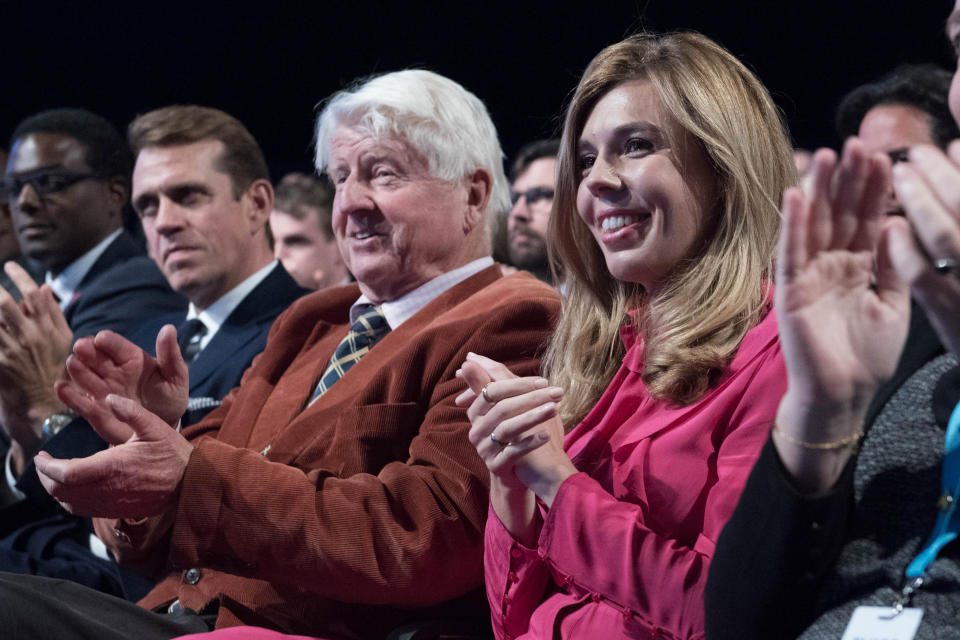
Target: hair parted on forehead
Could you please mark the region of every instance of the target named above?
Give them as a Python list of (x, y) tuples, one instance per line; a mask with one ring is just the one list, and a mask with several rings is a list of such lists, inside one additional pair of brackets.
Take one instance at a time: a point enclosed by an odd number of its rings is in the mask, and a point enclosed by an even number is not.
[[(549, 223), (548, 244), (553, 264), (563, 264), (568, 294), (564, 313), (544, 365), (553, 382), (568, 389), (560, 410), (565, 420), (578, 419), (593, 405), (616, 371), (624, 350), (618, 333), (628, 310), (638, 309), (637, 322), (644, 338), (645, 366), (643, 378), (653, 396), (686, 405), (703, 396), (716, 376), (729, 362), (747, 331), (760, 320), (769, 301), (769, 284), (780, 219), (778, 210), (784, 189), (796, 181), (787, 132), (781, 116), (763, 85), (743, 64), (721, 46), (699, 33), (637, 34), (602, 50), (589, 64), (568, 105), (558, 162), (558, 177), (553, 210)], [(651, 299), (638, 284), (616, 280), (607, 269), (603, 253), (577, 212), (576, 199), (582, 176), (579, 166), (579, 138), (595, 104), (614, 87), (636, 79), (650, 81), (666, 115), (684, 139), (699, 144), (713, 167), (717, 202), (704, 220), (702, 241)]]
[(218, 109), (194, 105), (174, 105), (151, 111), (135, 118), (128, 128), (128, 141), (131, 149), (136, 156), (143, 148), (181, 146), (211, 140), (220, 141), (224, 146), (223, 152), (215, 163), (215, 169), (230, 176), (234, 199), (238, 199), (253, 182), (260, 179), (269, 180), (270, 176), (267, 164), (261, 149), (252, 135), (241, 122), (232, 116)]
[(492, 174), (493, 186), (487, 211), (488, 217), (510, 210), (509, 188), (503, 169), (503, 155), (495, 127), (484, 104), (473, 94), (456, 82), (431, 71), (413, 69), (394, 72), (357, 81), (353, 86), (335, 94), (327, 100), (317, 120), (316, 133), (316, 169), (323, 174), (329, 165), (331, 144), (337, 127), (346, 125), (376, 138), (394, 137), (404, 140), (427, 159), (429, 169), (435, 177), (445, 180), (457, 180), (482, 167)]

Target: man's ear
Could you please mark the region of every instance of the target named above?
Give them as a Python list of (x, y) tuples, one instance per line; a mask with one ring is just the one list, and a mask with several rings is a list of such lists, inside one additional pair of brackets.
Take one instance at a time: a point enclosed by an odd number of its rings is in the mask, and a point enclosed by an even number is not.
[(265, 179), (258, 179), (249, 185), (242, 198), (245, 204), (244, 213), (249, 224), (251, 232), (254, 233), (262, 229), (267, 223), (274, 204), (274, 192), (271, 183)]
[(480, 167), (465, 178), (467, 190), (467, 210), (464, 222), (464, 230), (467, 234), (476, 226), (485, 224), (487, 207), (492, 190), (493, 180), (490, 170)]
[(114, 176), (105, 181), (110, 202), (113, 204), (118, 215), (122, 215), (123, 207), (129, 202), (131, 189), (129, 180), (120, 176)]

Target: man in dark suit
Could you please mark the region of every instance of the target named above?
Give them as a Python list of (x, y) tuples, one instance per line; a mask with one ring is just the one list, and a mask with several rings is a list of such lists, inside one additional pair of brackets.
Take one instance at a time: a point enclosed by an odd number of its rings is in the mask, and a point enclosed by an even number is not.
[[(144, 227), (153, 257), (177, 290), (190, 299), (190, 309), (148, 316), (128, 336), (143, 348), (152, 351), (159, 330), (166, 324), (189, 328), (180, 338), (189, 356), (190, 405), (180, 424), (189, 425), (218, 405), (221, 398), (240, 381), (243, 371), (263, 348), (272, 320), (304, 292), (272, 257), (264, 227), (273, 202), (266, 164), (258, 145), (241, 123), (221, 111), (196, 107), (170, 107), (139, 117), (130, 128), (131, 143), (141, 155), (133, 178), (134, 194), (145, 210)], [(6, 527), (19, 526), (0, 541), (0, 569), (66, 578), (115, 594), (138, 595), (142, 590), (134, 575), (124, 580), (91, 533), (90, 520), (42, 510), (43, 519), (7, 517)], [(83, 419), (75, 419), (47, 443), (45, 449), (66, 456), (85, 456), (105, 446)], [(49, 502), (29, 464), (17, 487), (32, 506), (44, 505)], [(211, 197), (198, 200), (186, 197), (185, 188), (200, 190)], [(251, 167), (227, 174), (221, 167)]]
[(130, 339), (152, 353), (159, 329), (166, 323), (180, 327), (178, 341), (189, 365), (190, 405), (180, 424), (188, 427), (212, 409), (235, 386), (255, 355), (264, 349), (271, 322), (307, 289), (300, 288), (273, 255), (266, 230), (274, 198), (266, 162), (256, 140), (238, 120), (219, 110), (196, 106), (176, 106), (156, 110), (137, 118), (129, 127), (130, 146), (138, 154), (133, 182), (133, 205), (142, 218), (150, 253), (174, 288), (190, 300), (189, 313), (160, 315)]
[[(20, 248), (25, 255), (41, 262), (46, 269), (46, 281), (57, 297), (69, 331), (48, 333), (34, 332), (35, 342), (24, 339), (24, 331), (9, 333), (14, 323), (31, 323), (30, 302), (25, 313), (10, 304), (4, 305), (1, 328), (11, 339), (0, 341), (0, 410), (4, 430), (11, 438), (8, 464), (16, 475), (39, 446), (43, 422), (53, 429), (69, 420), (64, 407), (53, 393), (50, 382), (60, 375), (72, 341), (105, 328), (127, 334), (144, 316), (184, 309), (187, 302), (171, 290), (162, 274), (122, 230), (123, 211), (129, 199), (132, 158), (122, 137), (112, 124), (97, 115), (79, 109), (58, 109), (39, 113), (21, 122), (12, 134), (10, 154), (2, 184), (2, 197), (9, 205)], [(34, 357), (38, 351), (49, 352), (47, 358)], [(24, 285), (34, 288), (27, 277)]]
[[(217, 410), (180, 434), (173, 429), (187, 393), (182, 383), (154, 373), (160, 366), (132, 345), (111, 337), (109, 355), (100, 346), (101, 338), (78, 342), (69, 369), (72, 381), (57, 385), (62, 398), (90, 419), (114, 446), (85, 459), (68, 461), (40, 454), (35, 464), (46, 489), (75, 512), (125, 520), (97, 520), (98, 532), (121, 561), (153, 570), (162, 582), (137, 606), (77, 586), (31, 577), (0, 577), (0, 625), (10, 636), (163, 638), (216, 625), (257, 624), (292, 632), (341, 638), (384, 637), (390, 628), (422, 618), (453, 615), (452, 602), (472, 593), (482, 599), (482, 540), (488, 505), (488, 472), (468, 440), (469, 420), (455, 399), (465, 388), (456, 371), (471, 350), (502, 360), (522, 375), (535, 375), (560, 302), (554, 290), (525, 273), (503, 277), (491, 258), (486, 216), (509, 208), (509, 192), (495, 130), (481, 101), (451, 80), (420, 70), (387, 74), (333, 97), (318, 123), (317, 164), (334, 182), (333, 226), (342, 255), (358, 283), (306, 295), (276, 320), (265, 350)], [(168, 331), (157, 342), (158, 360), (176, 360), (176, 345)], [(124, 368), (146, 385), (123, 384), (130, 376), (111, 377), (114, 367)], [(134, 198), (147, 219), (153, 204)], [(86, 623), (65, 611), (91, 611)], [(83, 383), (90, 376), (102, 385)]]

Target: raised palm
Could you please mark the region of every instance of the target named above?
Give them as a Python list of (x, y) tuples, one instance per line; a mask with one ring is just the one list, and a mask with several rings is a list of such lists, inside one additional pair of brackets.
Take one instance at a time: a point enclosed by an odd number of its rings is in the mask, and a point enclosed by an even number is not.
[(102, 332), (94, 338), (77, 341), (67, 367), (72, 381), (59, 388), (61, 399), (87, 418), (104, 438), (115, 444), (126, 440), (130, 434), (129, 429), (118, 422), (105, 403), (106, 396), (112, 394), (130, 398), (171, 425), (175, 425), (187, 408), (189, 389), (188, 370), (177, 349), (175, 331), (165, 327), (158, 336), (157, 345), (158, 358), (154, 358), (132, 343), (112, 332)]
[(814, 180), (809, 197), (792, 188), (784, 196), (785, 221), (779, 251), (776, 303), (782, 346), (787, 364), (792, 400), (829, 409), (845, 407), (863, 411), (881, 381), (893, 373), (907, 333), (909, 317), (909, 291), (892, 268), (883, 234), (882, 201), (889, 188), (889, 167), (882, 157), (868, 157), (857, 140), (847, 143), (839, 167), (834, 154), (824, 149), (814, 156)]

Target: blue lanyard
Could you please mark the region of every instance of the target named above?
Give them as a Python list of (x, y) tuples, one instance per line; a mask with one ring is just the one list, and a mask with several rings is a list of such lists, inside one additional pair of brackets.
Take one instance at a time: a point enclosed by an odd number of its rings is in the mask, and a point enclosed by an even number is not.
[(906, 569), (906, 578), (921, 584), (925, 569), (931, 564), (942, 548), (957, 537), (960, 526), (960, 510), (957, 505), (960, 498), (960, 403), (953, 411), (949, 420), (946, 432), (941, 482), (942, 495), (938, 502), (939, 514), (933, 530), (925, 546)]

